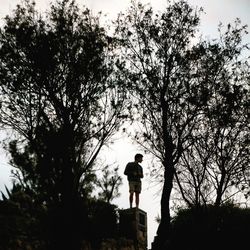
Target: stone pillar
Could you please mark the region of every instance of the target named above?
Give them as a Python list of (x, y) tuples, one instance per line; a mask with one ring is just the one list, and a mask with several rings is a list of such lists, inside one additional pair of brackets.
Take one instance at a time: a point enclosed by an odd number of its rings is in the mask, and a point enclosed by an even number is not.
[(120, 237), (123, 237), (127, 239), (131, 239), (133, 240), (135, 245), (135, 249), (140, 250), (146, 250), (147, 248), (147, 213), (144, 211), (140, 209), (136, 208), (132, 208), (130, 209), (120, 210), (119, 213), (119, 227)]

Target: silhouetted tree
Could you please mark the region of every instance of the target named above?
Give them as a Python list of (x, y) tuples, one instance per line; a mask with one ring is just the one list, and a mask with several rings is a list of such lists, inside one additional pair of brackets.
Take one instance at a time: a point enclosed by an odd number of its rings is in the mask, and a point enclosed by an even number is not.
[(122, 179), (120, 175), (119, 177), (118, 171), (118, 167), (117, 167), (112, 170), (110, 170), (110, 166), (107, 165), (102, 171), (103, 171), (102, 176), (97, 179), (96, 183), (97, 187), (99, 187), (101, 191), (99, 191), (98, 196), (98, 198), (107, 202), (108, 203), (109, 203), (114, 199), (120, 196), (119, 189), (119, 188), (122, 183)]
[[(224, 81), (220, 83), (222, 72), (223, 65), (237, 55), (237, 49), (234, 45), (233, 40), (237, 41), (241, 36), (241, 31), (229, 34), (223, 42), (228, 43), (228, 38), (232, 37), (232, 42), (228, 45), (223, 53), (216, 52), (218, 45), (205, 46), (202, 41), (195, 42), (194, 38), (199, 24), (199, 15), (201, 10), (195, 10), (185, 1), (179, 1), (172, 4), (168, 1), (169, 5), (163, 13), (154, 14), (152, 8), (148, 7), (136, 2), (131, 6), (126, 15), (120, 15), (117, 22), (117, 36), (123, 46), (121, 59), (124, 63), (120, 68), (127, 77), (131, 94), (135, 111), (133, 119), (138, 120), (139, 129), (134, 138), (143, 148), (152, 153), (159, 162), (153, 172), (158, 176), (163, 175), (163, 186), (161, 200), (161, 220), (157, 232), (157, 236), (152, 249), (166, 249), (170, 230), (170, 201), (174, 180), (180, 181), (177, 175), (183, 153), (187, 151), (193, 143), (193, 136), (200, 128), (204, 119), (207, 105), (212, 104), (218, 93), (213, 92), (218, 84), (222, 90)], [(230, 72), (230, 62), (227, 68)], [(186, 198), (187, 203), (191, 202)], [(213, 86), (213, 90), (209, 89)]]
[[(165, 249), (164, 244), (169, 234), (170, 226), (170, 209), (169, 204), (175, 170), (175, 166), (179, 160), (180, 156), (187, 146), (187, 139), (190, 135), (194, 126), (196, 125), (203, 102), (195, 92), (199, 86), (199, 82), (197, 78), (192, 77), (189, 70), (196, 65), (196, 60), (202, 52), (201, 50), (194, 51), (191, 47), (191, 41), (194, 36), (196, 28), (199, 23), (198, 13), (192, 10), (189, 5), (182, 1), (169, 6), (162, 14), (154, 15), (152, 9), (142, 6), (142, 4), (134, 4), (130, 9), (128, 15), (119, 19), (117, 31), (120, 35), (120, 39), (124, 44), (124, 55), (128, 68), (128, 72), (131, 82), (131, 92), (136, 94), (135, 100), (139, 119), (142, 125), (142, 133), (138, 133), (135, 138), (141, 145), (158, 158), (163, 168), (164, 184), (161, 199), (161, 221), (159, 225), (157, 233), (158, 237), (154, 244), (155, 249)], [(190, 102), (194, 99), (195, 103)]]
[[(246, 45), (242, 44), (242, 33), (245, 32), (245, 26), (241, 26), (240, 20), (236, 20), (233, 26), (229, 24), (224, 32), (220, 31), (220, 40), (216, 40), (212, 42), (204, 42), (203, 47), (207, 50), (209, 55), (202, 64), (206, 65), (216, 75), (213, 81), (208, 82), (209, 86), (210, 98), (204, 110), (203, 117), (199, 124), (199, 127), (192, 132), (192, 145), (182, 156), (181, 166), (178, 169), (178, 175), (180, 192), (189, 205), (196, 205), (214, 204), (218, 206), (229, 199), (233, 199), (237, 198), (236, 194), (241, 193), (247, 198), (249, 193), (249, 180), (250, 176), (249, 155), (249, 128), (248, 124), (249, 88), (249, 68), (246, 57), (244, 56)], [(242, 196), (238, 200), (242, 200)]]
[(21, 152), (25, 152), (25, 146), (31, 156), (25, 167), (26, 175), (33, 175), (32, 179), (34, 186), (42, 196), (43, 202), (52, 210), (52, 220), (56, 217), (56, 226), (59, 234), (52, 238), (57, 241), (50, 248), (71, 249), (79, 249), (80, 239), (84, 233), (81, 223), (85, 218), (80, 219), (84, 211), (79, 200), (85, 188), (84, 183), (89, 183), (88, 177), (101, 148), (105, 145), (121, 123), (120, 114), (123, 107), (124, 93), (119, 89), (120, 81), (114, 73), (113, 51), (114, 45), (111, 38), (107, 36), (105, 29), (100, 26), (98, 17), (93, 17), (88, 9), (81, 11), (74, 1), (64, 0), (51, 5), (50, 10), (46, 16), (38, 13), (33, 2), (25, 1), (23, 5), (18, 5), (12, 16), (5, 17), (5, 24), (0, 31), (0, 77), (1, 109), (0, 120), (1, 124), (16, 131), (22, 141), (15, 147)]

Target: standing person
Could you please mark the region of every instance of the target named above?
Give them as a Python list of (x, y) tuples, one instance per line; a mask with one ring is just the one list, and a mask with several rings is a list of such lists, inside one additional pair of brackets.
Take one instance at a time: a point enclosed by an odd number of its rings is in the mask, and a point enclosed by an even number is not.
[(143, 171), (142, 166), (138, 163), (141, 163), (143, 160), (143, 155), (141, 154), (136, 154), (134, 158), (134, 162), (129, 162), (126, 166), (124, 173), (127, 177), (129, 185), (129, 191), (130, 195), (129, 196), (130, 208), (132, 208), (134, 194), (135, 194), (135, 198), (136, 208), (140, 207), (139, 206), (139, 195), (141, 192), (141, 178), (143, 178)]

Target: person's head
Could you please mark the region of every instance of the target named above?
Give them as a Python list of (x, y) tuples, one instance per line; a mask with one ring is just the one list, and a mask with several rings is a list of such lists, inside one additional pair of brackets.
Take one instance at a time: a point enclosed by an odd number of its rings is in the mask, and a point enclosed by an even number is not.
[(135, 157), (135, 161), (138, 162), (142, 162), (143, 158), (143, 155), (141, 154), (136, 154)]

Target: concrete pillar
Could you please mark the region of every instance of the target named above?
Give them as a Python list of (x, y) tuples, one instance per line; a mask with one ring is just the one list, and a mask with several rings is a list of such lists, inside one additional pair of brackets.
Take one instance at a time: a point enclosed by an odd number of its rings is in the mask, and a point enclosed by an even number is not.
[(135, 249), (140, 250), (146, 250), (147, 248), (147, 213), (144, 211), (138, 208), (132, 208), (130, 209), (120, 210), (119, 213), (119, 229), (120, 237), (123, 237), (127, 239), (131, 239), (133, 240), (135, 245)]

